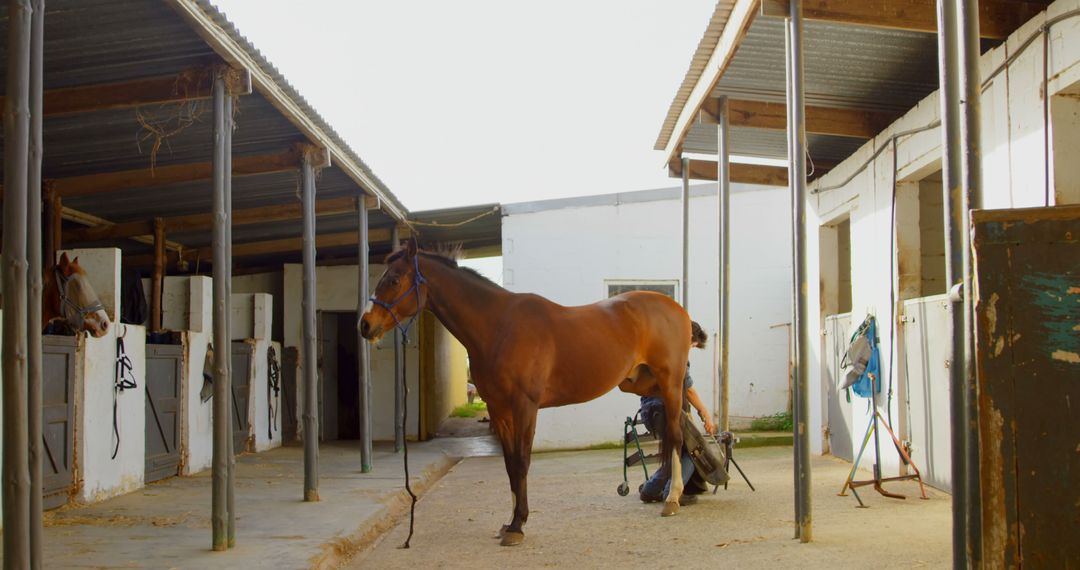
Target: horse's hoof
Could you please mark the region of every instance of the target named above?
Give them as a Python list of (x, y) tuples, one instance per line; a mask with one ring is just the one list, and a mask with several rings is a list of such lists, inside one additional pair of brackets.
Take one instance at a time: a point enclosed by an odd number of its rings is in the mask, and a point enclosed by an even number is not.
[(521, 544), (524, 540), (524, 536), (523, 532), (516, 532), (507, 530), (502, 533), (501, 546), (516, 546)]
[(510, 526), (505, 524), (501, 526), (501, 527), (493, 538), (495, 538), (502, 539), (507, 531), (509, 527)]
[(666, 517), (674, 516), (678, 513), (679, 509), (679, 502), (665, 502), (664, 508), (661, 513), (661, 516)]

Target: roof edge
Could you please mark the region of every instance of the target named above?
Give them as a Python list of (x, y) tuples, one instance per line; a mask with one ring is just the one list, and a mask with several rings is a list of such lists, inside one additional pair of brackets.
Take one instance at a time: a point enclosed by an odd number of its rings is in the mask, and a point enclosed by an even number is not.
[(306, 136), (329, 151), (337, 165), (366, 192), (373, 194), (394, 218), (407, 223), (409, 212), (404, 206), (300, 94), (254, 46), (240, 34), (235, 26), (207, 0), (168, 0), (168, 4), (228, 63), (240, 66), (250, 72), (253, 86), (276, 108), (281, 112)]

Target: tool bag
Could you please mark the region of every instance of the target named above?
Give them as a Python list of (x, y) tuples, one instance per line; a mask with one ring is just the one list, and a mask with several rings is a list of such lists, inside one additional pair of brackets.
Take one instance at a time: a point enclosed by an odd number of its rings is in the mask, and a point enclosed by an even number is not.
[[(860, 397), (870, 398), (875, 384), (874, 378), (880, 379), (880, 354), (875, 320), (873, 316), (868, 316), (852, 336), (847, 350), (841, 363), (842, 368), (847, 371), (839, 388), (844, 389), (850, 388)], [(880, 394), (881, 386), (879, 381), (876, 389)]]
[(684, 412), (681, 416), (684, 445), (688, 452), (697, 471), (710, 485), (723, 485), (730, 479), (725, 467), (726, 458), (723, 450), (714, 437), (704, 435), (693, 422), (688, 414)]

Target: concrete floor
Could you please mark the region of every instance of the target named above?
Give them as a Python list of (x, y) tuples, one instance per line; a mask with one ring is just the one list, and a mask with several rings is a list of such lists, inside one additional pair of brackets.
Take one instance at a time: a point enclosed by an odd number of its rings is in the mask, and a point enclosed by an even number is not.
[[(837, 497), (851, 464), (829, 457), (815, 457), (812, 462), (813, 542), (805, 545), (793, 540), (792, 450), (789, 446), (736, 450), (736, 458), (758, 490), (753, 493), (735, 474), (729, 489), (701, 497), (698, 504), (684, 507), (676, 517), (660, 518), (660, 504), (642, 504), (635, 493), (620, 498), (615, 489), (622, 479), (620, 450), (535, 454), (529, 479), (530, 517), (523, 546), (501, 548), (494, 532), (509, 519), (511, 504), (505, 472), (500, 458), (469, 458), (458, 464), (424, 496), (417, 508), (416, 531), (410, 550), (398, 549), (407, 531), (407, 517), (373, 548), (352, 560), (347, 568), (536, 568), (561, 566), (567, 568), (829, 568), (946, 568), (950, 566), (951, 501), (949, 495), (928, 488), (929, 501), (919, 500), (917, 483), (890, 483), (887, 489), (909, 495), (907, 500), (886, 499), (867, 487), (860, 492), (870, 509), (857, 509), (854, 497)], [(630, 473), (631, 488), (635, 490), (644, 477), (639, 469)]]
[[(354, 441), (322, 445), (320, 452), (320, 503), (302, 502), (303, 463), (301, 447), (290, 447), (239, 457), (236, 471), (237, 547), (225, 553), (211, 552), (210, 505), (210, 471), (190, 477), (173, 477), (129, 494), (89, 506), (63, 509), (47, 513), (44, 544), (46, 568), (290, 568), (335, 567), (348, 555), (375, 539), (405, 507), (401, 456), (385, 446), (376, 446), (373, 473), (361, 474), (359, 452)], [(457, 462), (457, 458), (472, 453), (468, 440), (441, 440), (409, 445), (411, 485), (422, 491)]]

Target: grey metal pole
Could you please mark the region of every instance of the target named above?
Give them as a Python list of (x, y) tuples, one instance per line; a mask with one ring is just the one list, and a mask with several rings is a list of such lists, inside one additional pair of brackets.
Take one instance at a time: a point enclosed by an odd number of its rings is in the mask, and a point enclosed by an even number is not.
[(972, 567), (981, 567), (981, 493), (978, 418), (978, 396), (975, 371), (975, 355), (974, 272), (971, 252), (970, 211), (982, 207), (981, 106), (980, 44), (978, 0), (963, 0), (955, 4), (957, 11), (958, 42), (960, 61), (959, 89), (962, 99), (960, 124), (961, 156), (961, 188), (963, 219), (962, 268), (963, 274), (963, 343), (965, 347), (963, 367), (966, 388), (963, 392), (966, 413), (965, 426), (966, 473), (968, 553)]
[(230, 346), (227, 305), (226, 268), (228, 264), (228, 223), (226, 204), (226, 103), (226, 84), (222, 74), (218, 72), (214, 76), (213, 95), (213, 190), (212, 197), (213, 225), (212, 232), (213, 266), (213, 319), (214, 373), (213, 392), (212, 517), (212, 548), (216, 551), (223, 551), (228, 549), (228, 475), (231, 450), (231, 412), (229, 372)]
[[(792, 264), (791, 287), (792, 297), (791, 301), (792, 325), (789, 331), (789, 372), (791, 376), (792, 392), (793, 440), (796, 436), (796, 427), (799, 422), (799, 407), (795, 405), (797, 376), (796, 346), (793, 342), (796, 328), (794, 312), (798, 302), (798, 293), (795, 286), (797, 282), (796, 243), (794, 231), (791, 236), (791, 260)], [(794, 538), (800, 538), (800, 527), (798, 523), (801, 519), (802, 505), (799, 464), (801, 447), (793, 444), (793, 492), (795, 519)], [(789, 20), (785, 18), (785, 51), (786, 124), (791, 126), (794, 122), (790, 103), (792, 99), (791, 62), (791, 35), (788, 29)], [(786, 133), (787, 155), (789, 162), (789, 188), (790, 210), (793, 214), (796, 209), (795, 189), (791, 186), (790, 161), (794, 154), (794, 131), (789, 128)]]
[(788, 127), (792, 137), (789, 176), (795, 202), (793, 216), (793, 231), (795, 247), (795, 328), (797, 336), (796, 343), (796, 406), (798, 410), (794, 447), (798, 448), (798, 461), (796, 468), (800, 507), (796, 520), (800, 541), (806, 543), (812, 541), (812, 526), (810, 484), (809, 432), (807, 422), (809, 415), (809, 336), (807, 317), (808, 290), (806, 248), (806, 184), (805, 123), (803, 73), (803, 30), (801, 0), (790, 0), (790, 16), (788, 20), (788, 32), (790, 36), (790, 72), (788, 77), (791, 87), (787, 104), (790, 111), (791, 122)]
[[(369, 343), (358, 335), (357, 346), (359, 392), (359, 413), (360, 417), (359, 436), (361, 443), (361, 473), (372, 472), (371, 392)], [(358, 321), (362, 317), (370, 296), (369, 287), (369, 259), (370, 251), (368, 238), (369, 224), (365, 195), (358, 197), (358, 270), (359, 276), (357, 314)]]
[(2, 477), (4, 568), (19, 569), (30, 567), (30, 539), (27, 527), (30, 521), (30, 476), (28, 463), (27, 334), (27, 193), (30, 137), (29, 108), (31, 33), (31, 8), (29, 0), (8, 0), (8, 59), (3, 124), (4, 131), (3, 244), (2, 258), (3, 304), (2, 324), (3, 416), (4, 429)]
[(682, 304), (684, 309), (689, 311), (689, 200), (689, 159), (684, 157), (682, 160), (682, 182), (681, 205), (681, 237), (682, 245), (681, 250), (682, 254), (681, 263), (681, 268), (682, 272), (681, 279)]
[[(394, 408), (395, 452), (400, 452), (404, 446), (405, 436), (403, 423), (405, 398), (404, 387), (404, 356), (401, 346), (401, 331), (395, 327), (393, 336), (394, 346), (394, 393), (395, 403)], [(396, 224), (391, 230), (391, 248), (399, 246), (399, 232)]]
[(28, 222), (27, 237), (29, 294), (28, 315), (28, 417), (30, 496), (30, 567), (35, 570), (42, 568), (43, 498), (43, 478), (42, 469), (43, 453), (42, 330), (42, 294), (43, 288), (42, 235), (42, 191), (41, 168), (43, 149), (42, 141), (44, 0), (34, 0), (31, 24), (31, 46), (29, 91), (30, 103), (30, 158), (28, 176), (27, 216)]
[(720, 430), (729, 431), (729, 418), (730, 378), (729, 372), (730, 270), (730, 197), (731, 189), (729, 156), (730, 152), (728, 109), (727, 97), (720, 97), (719, 104), (717, 139), (718, 159), (718, 200), (720, 235), (719, 254), (719, 272), (720, 294), (719, 304), (720, 356), (720, 365), (719, 376), (721, 380), (720, 411)]
[[(234, 407), (232, 401), (234, 397), (232, 373), (231, 322), (232, 250), (232, 196), (231, 192), (232, 172), (232, 140), (234, 125), (233, 117), (234, 101), (231, 82), (226, 80), (226, 95), (224, 103), (224, 206), (226, 218), (225, 227), (225, 265), (221, 268), (224, 282), (225, 298), (226, 331), (229, 336), (225, 348), (225, 365), (228, 370), (227, 379), (230, 415)], [(229, 549), (236, 545), (235, 510), (235, 438), (229, 429), (227, 463), (227, 541)], [(234, 425), (230, 420), (229, 425)]]
[(315, 174), (312, 155), (313, 149), (309, 148), (304, 153), (302, 169), (303, 252), (303, 321), (305, 400), (303, 440), (304, 444), (304, 500), (310, 502), (319, 501), (318, 485), (319, 475), (318, 469), (319, 453), (318, 391), (316, 309), (315, 191)]

